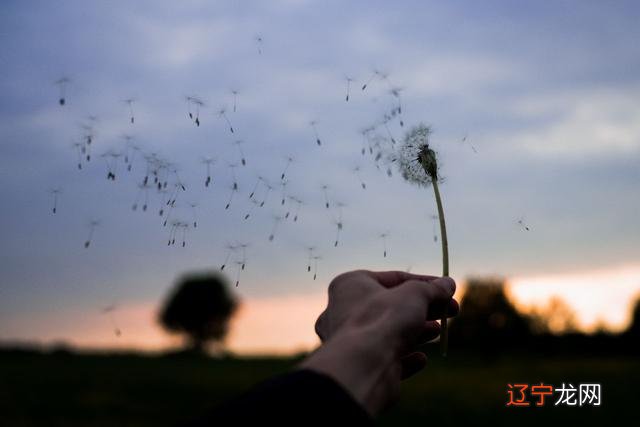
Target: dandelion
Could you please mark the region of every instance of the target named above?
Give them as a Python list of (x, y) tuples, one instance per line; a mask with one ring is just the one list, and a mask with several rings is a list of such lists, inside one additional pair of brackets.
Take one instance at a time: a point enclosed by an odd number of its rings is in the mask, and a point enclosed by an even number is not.
[(397, 107), (393, 109), (393, 115), (397, 114), (399, 117), (399, 123), (402, 128), (404, 124), (402, 117), (402, 103), (400, 93), (402, 90), (402, 88), (396, 87), (392, 87), (390, 90), (391, 95), (396, 98), (397, 102), (398, 102)]
[[(432, 132), (431, 127), (421, 124), (408, 131), (405, 137), (404, 143), (397, 154), (396, 160), (400, 171), (404, 179), (410, 183), (422, 186), (432, 185), (438, 211), (442, 248), (443, 276), (449, 276), (448, 244), (443, 206), (438, 184), (441, 179), (438, 162), (437, 154), (429, 145), (429, 138)], [(441, 342), (442, 354), (446, 357), (448, 344), (447, 333), (447, 321), (446, 313), (441, 320)]]
[(311, 270), (312, 259), (313, 259), (315, 248), (314, 246), (309, 246), (311, 247), (306, 247), (307, 253), (308, 251), (307, 268), (307, 272), (310, 272)]
[(284, 205), (287, 197), (286, 190), (288, 183), (287, 181), (282, 181), (280, 182), (281, 192), (281, 205)]
[(66, 88), (69, 83), (70, 83), (70, 79), (67, 77), (62, 77), (55, 82), (55, 85), (57, 85), (59, 89), (59, 104), (60, 106), (64, 106), (66, 102)]

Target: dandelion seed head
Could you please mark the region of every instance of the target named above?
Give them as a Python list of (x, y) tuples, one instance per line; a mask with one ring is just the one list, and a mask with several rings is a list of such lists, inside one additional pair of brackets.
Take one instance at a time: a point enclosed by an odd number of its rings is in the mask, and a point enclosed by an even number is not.
[(391, 160), (396, 162), (399, 170), (404, 179), (411, 183), (424, 186), (430, 185), (434, 180), (439, 181), (437, 156), (434, 150), (429, 147), (429, 138), (432, 132), (431, 126), (420, 124), (408, 131), (404, 138), (403, 144), (399, 148), (392, 156)]

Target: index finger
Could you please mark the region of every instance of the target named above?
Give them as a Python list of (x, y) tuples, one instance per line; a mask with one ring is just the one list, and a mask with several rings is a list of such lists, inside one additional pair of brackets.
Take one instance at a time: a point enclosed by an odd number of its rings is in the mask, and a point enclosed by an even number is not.
[(390, 271), (376, 272), (367, 270), (366, 273), (377, 281), (383, 286), (387, 288), (391, 288), (399, 285), (409, 280), (415, 280), (428, 282), (434, 280), (439, 277), (428, 275), (422, 275), (414, 274), (402, 271)]

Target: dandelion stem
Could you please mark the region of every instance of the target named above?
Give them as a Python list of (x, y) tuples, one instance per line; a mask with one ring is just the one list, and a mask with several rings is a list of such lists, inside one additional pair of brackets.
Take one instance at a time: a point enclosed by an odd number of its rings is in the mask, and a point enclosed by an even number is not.
[[(440, 226), (442, 250), (443, 266), (443, 277), (449, 277), (448, 241), (447, 237), (445, 219), (443, 207), (437, 180), (433, 180), (432, 184), (434, 191), (438, 212), (438, 215)], [(440, 336), (441, 348), (442, 357), (447, 357), (448, 343), (448, 330), (446, 312), (441, 320), (441, 332)]]

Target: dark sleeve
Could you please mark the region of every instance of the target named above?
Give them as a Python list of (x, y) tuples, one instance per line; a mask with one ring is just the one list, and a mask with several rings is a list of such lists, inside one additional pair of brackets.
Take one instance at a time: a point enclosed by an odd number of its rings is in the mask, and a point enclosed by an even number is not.
[(341, 425), (352, 422), (354, 426), (373, 425), (373, 420), (345, 389), (329, 377), (310, 370), (297, 370), (273, 378), (261, 383), (242, 395), (223, 404), (186, 426), (191, 427), (198, 427), (222, 425), (221, 422), (233, 422), (240, 426), (245, 422), (258, 422), (262, 425), (301, 425), (339, 422)]

